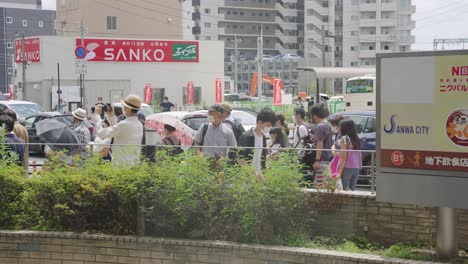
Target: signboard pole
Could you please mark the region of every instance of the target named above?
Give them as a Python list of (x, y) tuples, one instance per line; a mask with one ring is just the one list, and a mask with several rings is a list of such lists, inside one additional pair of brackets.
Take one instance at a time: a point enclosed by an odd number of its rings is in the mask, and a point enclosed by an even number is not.
[(437, 207), (437, 234), (436, 232), (437, 239), (437, 255), (443, 259), (450, 259), (458, 255), (458, 250), (456, 229), (457, 217), (457, 210), (453, 208), (441, 207)]
[(26, 100), (26, 65), (27, 63), (25, 55), (25, 38), (24, 31), (21, 36), (22, 38), (22, 44), (21, 42), (22, 48), (22, 100)]
[[(83, 108), (86, 109), (86, 105), (85, 88), (85, 75), (84, 73), (80, 73), (80, 87), (81, 99), (81, 103)], [(81, 19), (80, 26), (81, 42), (81, 46), (84, 46), (84, 29), (83, 22)]]

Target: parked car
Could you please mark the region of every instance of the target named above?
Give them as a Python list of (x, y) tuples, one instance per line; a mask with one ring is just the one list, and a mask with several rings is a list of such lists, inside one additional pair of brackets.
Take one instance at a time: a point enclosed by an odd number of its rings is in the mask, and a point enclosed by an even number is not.
[[(376, 111), (345, 111), (343, 112), (339, 112), (329, 116), (326, 120), (330, 120), (335, 117), (340, 115), (347, 119), (353, 120), (358, 130), (358, 134), (360, 139), (361, 147), (362, 150), (372, 151), (376, 150)], [(367, 152), (362, 154), (363, 166), (371, 166), (371, 153)], [(367, 174), (365, 171), (360, 174)]]
[(38, 143), (42, 145), (30, 145), (30, 152), (35, 152), (44, 153), (44, 145), (41, 144), (45, 142), (42, 142), (37, 135), (36, 128), (35, 126), (37, 122), (47, 119), (53, 118), (70, 126), (73, 125), (73, 116), (70, 114), (63, 114), (59, 112), (43, 112), (41, 113), (37, 113), (30, 116), (25, 119), (25, 126), (28, 131), (29, 139), (29, 143)]
[[(146, 116), (148, 116), (154, 114), (154, 111), (152, 107), (147, 104), (143, 103), (142, 102), (141, 107), (139, 112), (141, 112)], [(121, 103), (114, 103), (111, 105), (115, 108), (113, 109), (120, 108), (122, 110), (123, 110), (122, 105)]]
[(0, 101), (0, 112), (8, 108), (9, 109), (13, 110), (17, 114), (18, 120), (20, 123), (24, 124), (26, 118), (34, 114), (39, 113), (45, 112), (45, 110), (39, 105), (33, 102), (25, 101), (7, 100), (9, 101)]
[[(198, 131), (202, 124), (207, 122), (208, 110), (202, 110), (200, 111), (196, 111), (189, 114), (184, 117), (181, 122), (183, 122), (195, 131)], [(256, 115), (242, 111), (234, 110), (231, 112), (231, 116), (240, 122), (240, 123), (246, 131), (256, 126)]]
[(285, 60), (297, 60), (303, 58), (299, 56), (294, 54), (287, 54), (283, 56), (282, 59)]
[(185, 111), (172, 111), (168, 112), (164, 112), (152, 114), (151, 117), (158, 118), (156, 117), (169, 116), (175, 118), (179, 120), (182, 120), (186, 115), (190, 113), (191, 112)]

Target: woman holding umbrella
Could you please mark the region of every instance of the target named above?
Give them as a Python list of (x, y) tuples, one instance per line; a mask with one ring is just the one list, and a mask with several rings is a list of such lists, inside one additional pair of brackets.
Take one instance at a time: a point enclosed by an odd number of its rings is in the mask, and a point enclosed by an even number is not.
[(163, 146), (173, 146), (171, 147), (166, 147), (169, 153), (173, 155), (177, 155), (183, 153), (183, 151), (180, 146), (181, 146), (181, 143), (175, 134), (176, 128), (170, 125), (166, 124), (165, 123), (164, 128), (166, 136), (161, 140), (160, 145)]

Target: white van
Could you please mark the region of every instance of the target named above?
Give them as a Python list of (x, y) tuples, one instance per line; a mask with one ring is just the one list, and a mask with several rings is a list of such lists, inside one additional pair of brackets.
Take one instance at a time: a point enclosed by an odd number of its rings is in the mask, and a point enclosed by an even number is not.
[(28, 117), (34, 114), (46, 111), (39, 105), (33, 102), (25, 101), (7, 100), (9, 101), (0, 101), (0, 112), (6, 109), (10, 109), (14, 111), (17, 115), (18, 120), (20, 123), (24, 123), (24, 120)]

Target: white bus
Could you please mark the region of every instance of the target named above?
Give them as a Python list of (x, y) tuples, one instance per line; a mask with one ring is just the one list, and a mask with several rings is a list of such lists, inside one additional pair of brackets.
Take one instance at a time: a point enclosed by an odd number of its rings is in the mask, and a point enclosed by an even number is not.
[(363, 76), (348, 79), (346, 83), (346, 88), (344, 93), (346, 104), (346, 110), (360, 110), (364, 111), (371, 110), (376, 110), (376, 78), (375, 74), (371, 74)]

